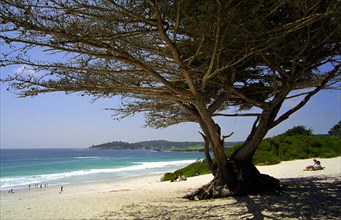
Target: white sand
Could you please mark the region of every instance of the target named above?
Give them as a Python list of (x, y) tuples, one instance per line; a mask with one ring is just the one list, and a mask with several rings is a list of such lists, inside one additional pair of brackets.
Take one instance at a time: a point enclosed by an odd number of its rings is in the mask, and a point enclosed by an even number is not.
[[(0, 220), (13, 219), (113, 219), (253, 219), (264, 219), (268, 218), (277, 219), (338, 219), (341, 215), (341, 202), (339, 198), (341, 174), (341, 157), (327, 159), (317, 158), (325, 169), (318, 171), (302, 171), (306, 166), (312, 164), (312, 159), (283, 162), (277, 165), (258, 167), (260, 171), (280, 179), (289, 185), (282, 195), (278, 196), (269, 195), (225, 198), (203, 201), (189, 201), (181, 197), (212, 180), (212, 175), (206, 175), (190, 178), (183, 182), (160, 182), (161, 175), (148, 176), (126, 179), (84, 184), (64, 185), (64, 192), (60, 193), (60, 186), (40, 189), (34, 189), (18, 192), (1, 194), (0, 205)], [(319, 202), (313, 202), (318, 198)], [(320, 200), (325, 200), (322, 204)]]
[(315, 158), (321, 162), (321, 166), (325, 169), (317, 171), (302, 171), (308, 165), (313, 165), (313, 160), (309, 159), (289, 161), (282, 162), (279, 164), (271, 166), (257, 166), (258, 170), (262, 173), (270, 175), (277, 178), (290, 178), (305, 177), (309, 177), (317, 175), (332, 175), (341, 173), (341, 157), (338, 157), (330, 159)]

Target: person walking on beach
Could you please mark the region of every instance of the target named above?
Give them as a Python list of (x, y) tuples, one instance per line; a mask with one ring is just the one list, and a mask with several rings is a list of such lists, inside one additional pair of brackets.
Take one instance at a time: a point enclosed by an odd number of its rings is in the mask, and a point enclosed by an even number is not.
[(61, 192), (63, 192), (63, 186), (61, 186)]

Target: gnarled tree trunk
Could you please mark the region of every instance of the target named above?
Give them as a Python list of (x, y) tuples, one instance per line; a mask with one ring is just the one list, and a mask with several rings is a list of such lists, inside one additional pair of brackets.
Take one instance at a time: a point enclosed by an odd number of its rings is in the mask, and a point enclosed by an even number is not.
[[(253, 155), (266, 134), (271, 127), (271, 123), (274, 119), (277, 112), (277, 108), (266, 112), (264, 111), (261, 117), (257, 119), (249, 136), (243, 146), (237, 150), (229, 159), (222, 155), (217, 156), (224, 147), (224, 139), (220, 137), (220, 141), (212, 140), (212, 136), (206, 137), (211, 144), (211, 147), (214, 154), (216, 163), (210, 166), (216, 168), (212, 170), (214, 178), (211, 182), (203, 186), (191, 194), (185, 196), (185, 198), (192, 199), (201, 199), (220, 198), (230, 196), (240, 196), (254, 194), (258, 194), (264, 192), (271, 192), (278, 193), (282, 190), (279, 181), (275, 178), (265, 174), (261, 174), (254, 165), (252, 161)], [(212, 145), (212, 143), (219, 143), (219, 145)], [(216, 148), (220, 148), (220, 151), (217, 151)], [(219, 136), (221, 137), (220, 133), (218, 132)]]
[(282, 190), (278, 180), (275, 178), (265, 174), (261, 174), (257, 169), (252, 162), (242, 161), (231, 158), (227, 161), (227, 165), (224, 167), (217, 167), (214, 174), (214, 179), (209, 183), (203, 186), (194, 192), (190, 194), (185, 196), (185, 198), (192, 199), (204, 199), (219, 198), (231, 196), (241, 196), (253, 194), (257, 194), (268, 191), (278, 193)]

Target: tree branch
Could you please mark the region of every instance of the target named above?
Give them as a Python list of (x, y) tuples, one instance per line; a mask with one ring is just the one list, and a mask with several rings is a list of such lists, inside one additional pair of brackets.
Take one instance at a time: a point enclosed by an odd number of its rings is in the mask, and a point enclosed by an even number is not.
[(313, 91), (309, 92), (308, 93), (300, 103), (293, 108), (289, 110), (283, 114), (271, 124), (270, 128), (272, 128), (276, 126), (285, 120), (291, 115), (295, 112), (303, 107), (310, 99), (313, 96), (322, 89), (324, 88), (324, 87), (331, 79), (340, 75), (340, 71), (339, 70), (341, 66), (341, 64), (339, 64), (333, 69), (335, 70), (330, 71), (328, 75), (324, 79), (319, 86), (316, 87)]
[(216, 18), (215, 25), (215, 36), (213, 50), (211, 56), (210, 64), (209, 65), (205, 75), (202, 80), (201, 90), (203, 91), (206, 85), (206, 81), (210, 78), (214, 63), (217, 58), (218, 46), (220, 45), (221, 37), (221, 15), (222, 5), (220, 1), (221, 0), (216, 0), (217, 6)]
[(211, 116), (216, 117), (220, 116), (227, 117), (257, 117), (261, 115), (261, 113), (252, 113), (238, 114), (240, 113), (232, 114), (226, 114), (220, 113), (216, 113)]
[(182, 61), (179, 54), (178, 50), (173, 42), (171, 41), (163, 27), (164, 23), (162, 18), (158, 7), (156, 1), (150, 0), (148, 0), (155, 12), (157, 20), (157, 26), (160, 34), (163, 39), (169, 47), (171, 51), (173, 57), (176, 63), (178, 64), (186, 79), (186, 81), (190, 89), (190, 90), (194, 96), (198, 97), (199, 95), (193, 81), (192, 77), (184, 63)]

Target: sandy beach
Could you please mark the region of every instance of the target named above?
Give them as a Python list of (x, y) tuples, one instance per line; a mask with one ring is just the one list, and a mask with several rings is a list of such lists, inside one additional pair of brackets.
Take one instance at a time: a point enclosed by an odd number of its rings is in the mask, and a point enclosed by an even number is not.
[(201, 201), (189, 201), (181, 197), (210, 181), (214, 177), (210, 175), (204, 175), (190, 178), (186, 181), (180, 182), (160, 182), (161, 175), (146, 176), (119, 180), (114, 180), (92, 183), (65, 185), (62, 193), (59, 186), (50, 186), (42, 189), (34, 188), (12, 193), (2, 193), (0, 201), (0, 220), (18, 219), (22, 220), (31, 219), (39, 220), (44, 219), (341, 219), (341, 157), (328, 159), (318, 158), (325, 169), (318, 171), (302, 171), (306, 166), (312, 164), (312, 159), (283, 162), (279, 164), (270, 166), (257, 166), (262, 173), (268, 174), (280, 179), (286, 187), (282, 195), (262, 195), (239, 197), (233, 197)]

